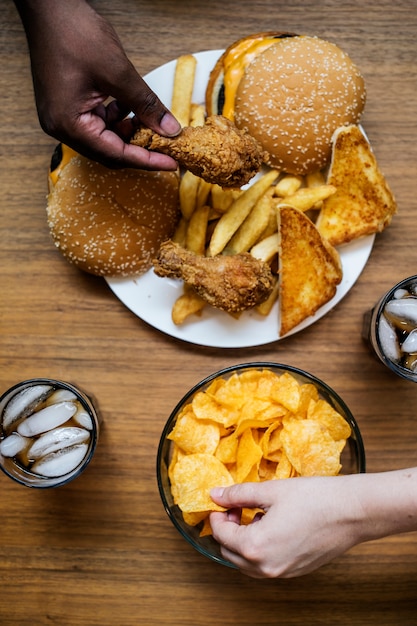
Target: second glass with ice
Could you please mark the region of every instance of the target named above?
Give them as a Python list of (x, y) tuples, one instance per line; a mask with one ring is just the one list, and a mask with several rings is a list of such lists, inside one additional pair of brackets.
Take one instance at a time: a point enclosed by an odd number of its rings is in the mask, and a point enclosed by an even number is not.
[(396, 374), (413, 382), (417, 382), (417, 274), (401, 281), (385, 294), (370, 313), (365, 317), (366, 323), (365, 334), (378, 358)]

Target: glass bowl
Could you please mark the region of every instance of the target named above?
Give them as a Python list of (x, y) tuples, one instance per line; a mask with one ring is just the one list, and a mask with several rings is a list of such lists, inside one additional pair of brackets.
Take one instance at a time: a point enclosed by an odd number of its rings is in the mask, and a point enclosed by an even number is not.
[(309, 383), (315, 385), (321, 399), (325, 400), (347, 421), (351, 428), (351, 436), (342, 452), (340, 461), (342, 466), (340, 474), (365, 473), (365, 454), (363, 442), (359, 428), (355, 419), (347, 406), (337, 393), (324, 382), (307, 372), (288, 365), (268, 362), (253, 362), (235, 365), (219, 370), (205, 378), (188, 391), (178, 403), (170, 415), (163, 430), (160, 440), (157, 453), (157, 479), (160, 496), (168, 517), (185, 540), (189, 543), (201, 554), (216, 562), (232, 568), (236, 567), (222, 557), (219, 545), (210, 534), (200, 538), (200, 526), (191, 526), (184, 521), (182, 513), (178, 506), (174, 503), (168, 473), (168, 469), (174, 444), (168, 437), (175, 425), (177, 419), (184, 406), (190, 403), (198, 392), (205, 391), (217, 378), (228, 379), (233, 375), (252, 369), (259, 370), (268, 370), (281, 376), (286, 372), (290, 374), (301, 384)]

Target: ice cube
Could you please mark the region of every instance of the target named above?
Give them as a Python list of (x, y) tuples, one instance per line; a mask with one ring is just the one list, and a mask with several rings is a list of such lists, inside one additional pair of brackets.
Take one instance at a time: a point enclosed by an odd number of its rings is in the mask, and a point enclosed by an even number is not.
[(80, 426), (86, 429), (91, 431), (93, 427), (93, 423), (91, 417), (86, 410), (81, 407), (79, 407), (76, 413), (73, 417), (73, 420)]
[(390, 319), (400, 322), (411, 322), (417, 326), (417, 298), (413, 297), (405, 298), (391, 300), (385, 305), (384, 312)]
[(395, 299), (400, 299), (405, 297), (409, 295), (409, 293), (406, 289), (402, 288), (397, 288), (393, 295), (394, 300)]
[(65, 475), (77, 468), (86, 455), (88, 450), (88, 444), (81, 444), (52, 453), (35, 462), (30, 470), (37, 474), (47, 477), (57, 477)]
[(408, 335), (402, 344), (401, 348), (403, 352), (410, 353), (417, 353), (417, 329), (413, 329)]
[(5, 457), (13, 457), (21, 452), (30, 445), (31, 439), (23, 437), (17, 433), (13, 433), (1, 441), (0, 446), (0, 453)]
[(78, 399), (76, 394), (68, 389), (62, 388), (54, 391), (51, 395), (47, 400), (46, 405), (54, 404), (59, 402), (66, 401), (75, 401)]
[(28, 458), (35, 460), (45, 456), (51, 453), (64, 448), (88, 441), (90, 434), (86, 429), (75, 427), (65, 426), (54, 429), (43, 434), (37, 439), (34, 442), (28, 450)]
[(19, 424), (17, 428), (18, 433), (24, 436), (31, 437), (56, 428), (70, 419), (77, 412), (77, 407), (75, 403), (71, 402), (62, 402), (47, 407), (31, 415)]
[(383, 352), (387, 358), (394, 362), (398, 362), (401, 357), (400, 348), (397, 336), (395, 330), (388, 321), (384, 315), (381, 315), (379, 322), (378, 329), (379, 338), (381, 346)]
[(51, 385), (34, 385), (26, 388), (14, 395), (8, 403), (5, 408), (2, 422), (4, 431), (7, 432), (16, 421), (27, 416), (34, 411), (37, 406), (46, 398), (53, 388)]

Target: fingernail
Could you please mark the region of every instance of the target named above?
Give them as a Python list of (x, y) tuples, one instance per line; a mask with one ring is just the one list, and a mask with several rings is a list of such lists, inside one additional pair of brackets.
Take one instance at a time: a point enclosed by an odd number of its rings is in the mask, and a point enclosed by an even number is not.
[(177, 135), (180, 131), (181, 127), (179, 123), (173, 115), (169, 113), (165, 113), (161, 120), (160, 125), (162, 130), (165, 134), (169, 136), (173, 136)]
[(224, 488), (220, 487), (216, 487), (212, 489), (211, 488), (210, 495), (214, 498), (219, 498), (219, 499), (223, 496), (224, 490)]

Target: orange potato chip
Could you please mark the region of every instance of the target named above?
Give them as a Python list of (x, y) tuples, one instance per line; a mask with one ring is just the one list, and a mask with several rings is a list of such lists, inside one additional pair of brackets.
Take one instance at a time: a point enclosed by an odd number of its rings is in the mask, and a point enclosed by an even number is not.
[(271, 480), (275, 478), (276, 466), (277, 468), (277, 462), (268, 460), (263, 456), (259, 464), (258, 475), (260, 481)]
[(292, 375), (286, 372), (277, 378), (272, 390), (271, 398), (293, 413), (297, 412), (300, 402), (300, 385), (296, 379)]
[(246, 430), (250, 429), (256, 431), (259, 429), (263, 429), (267, 428), (270, 424), (270, 422), (259, 419), (252, 419), (248, 418), (238, 422), (234, 431), (234, 436), (239, 437)]
[(218, 389), (215, 394), (216, 401), (222, 405), (223, 407), (231, 409), (233, 412), (240, 411), (245, 401), (245, 394), (250, 393), (250, 381), (247, 381), (245, 386), (239, 375), (233, 374), (226, 382), (223, 386)]
[(305, 383), (300, 386), (300, 399), (299, 406), (297, 411), (297, 415), (301, 418), (307, 418), (308, 410), (310, 403), (313, 399), (316, 403), (319, 399), (319, 394), (317, 388), (314, 384), (310, 383)]
[(210, 495), (210, 490), (217, 486), (231, 486), (234, 482), (232, 477), (227, 469), (215, 456), (208, 454), (197, 453), (195, 454), (185, 455), (177, 461), (172, 471), (172, 484), (174, 484), (177, 496), (176, 502), (183, 512), (189, 513), (207, 511), (221, 511), (226, 509), (216, 504), (212, 499)]
[(241, 524), (244, 525), (250, 524), (258, 513), (264, 513), (263, 509), (257, 508), (251, 509), (247, 508), (243, 508), (242, 510), (241, 517)]
[(316, 402), (311, 402), (308, 409), (307, 418), (317, 420), (321, 425), (325, 426), (334, 440), (347, 439), (351, 434), (351, 429), (349, 425), (343, 417), (327, 402), (324, 400), (320, 399)]
[(292, 474), (293, 468), (292, 464), (285, 453), (286, 452), (282, 452), (280, 460), (277, 465), (275, 473), (275, 479), (283, 479), (290, 478)]
[(208, 518), (209, 512), (207, 511), (203, 511), (199, 512), (183, 512), (183, 517), (185, 522), (191, 526), (196, 526), (201, 522)]
[(212, 535), (212, 531), (209, 518), (209, 514), (207, 512), (207, 514), (203, 522), (203, 524), (200, 533), (200, 537), (209, 536), (207, 535)]
[(214, 454), (220, 440), (220, 432), (219, 425), (212, 421), (201, 420), (197, 419), (192, 411), (188, 411), (182, 413), (178, 418), (175, 425), (168, 438), (175, 442), (183, 451), (190, 454), (195, 453), (199, 453)]
[(240, 412), (236, 409), (229, 408), (219, 403), (215, 397), (211, 397), (208, 393), (200, 392), (195, 395), (192, 404), (194, 413), (198, 419), (199, 419), (217, 422), (227, 428), (233, 425), (237, 420)]
[[(184, 456), (185, 454), (178, 446), (174, 446), (172, 452), (172, 454), (170, 462), (168, 468), (168, 475), (172, 487), (172, 473), (178, 459)], [(171, 488), (172, 493), (174, 497), (174, 501), (175, 501), (175, 497), (174, 490)]]
[(323, 429), (317, 420), (307, 420), (290, 419), (284, 421), (284, 426), (281, 437), (283, 448), (291, 463), (298, 473), (303, 476), (332, 475), (337, 475), (341, 468), (340, 459), (340, 454), (345, 442), (334, 441), (327, 430)]
[(263, 435), (261, 441), (261, 445), (263, 453), (263, 457), (268, 460), (277, 462), (280, 460), (282, 453), (282, 445), (280, 435), (282, 430), (282, 426), (281, 422), (277, 422), (270, 425)]
[[(259, 372), (260, 376), (258, 377), (257, 386), (257, 395), (260, 397), (267, 398), (271, 401), (276, 401), (276, 398), (274, 396), (274, 389), (276, 389), (277, 385), (282, 386), (285, 384), (285, 380), (287, 375), (286, 373), (282, 374), (277, 374), (272, 371), (268, 370), (263, 370), (265, 371)], [(293, 382), (297, 385), (299, 384), (295, 378), (288, 374), (292, 378)], [(281, 404), (279, 397), (278, 399), (278, 404)], [(283, 375), (286, 377), (282, 380)]]
[(168, 476), (171, 482), (172, 479), (172, 475), (171, 477), (173, 467), (174, 467), (178, 458), (179, 452), (178, 446), (174, 446), (172, 450), (172, 453), (170, 462), (168, 468)]
[(238, 378), (241, 384), (246, 390), (250, 391), (254, 391), (259, 387), (259, 382), (267, 378), (268, 378), (269, 374), (275, 375), (268, 370), (260, 371), (255, 369), (251, 370), (242, 371), (238, 375), (237, 373), (233, 375), (234, 379)]
[(256, 479), (253, 473), (253, 468), (256, 468), (256, 477), (260, 461), (262, 457), (262, 450), (258, 443), (255, 440), (251, 429), (246, 429), (242, 434), (240, 438), (237, 450), (235, 480), (237, 483)]
[(237, 454), (238, 440), (234, 432), (227, 436), (221, 437), (219, 443), (215, 452), (215, 456), (224, 464), (231, 464), (235, 463)]
[(241, 410), (240, 416), (237, 423), (239, 424), (243, 421), (252, 420), (257, 420), (264, 423), (259, 426), (264, 427), (268, 426), (268, 422), (275, 421), (286, 414), (287, 412), (284, 408), (279, 405), (272, 403), (270, 398), (267, 399), (255, 397), (248, 397), (242, 407)]

